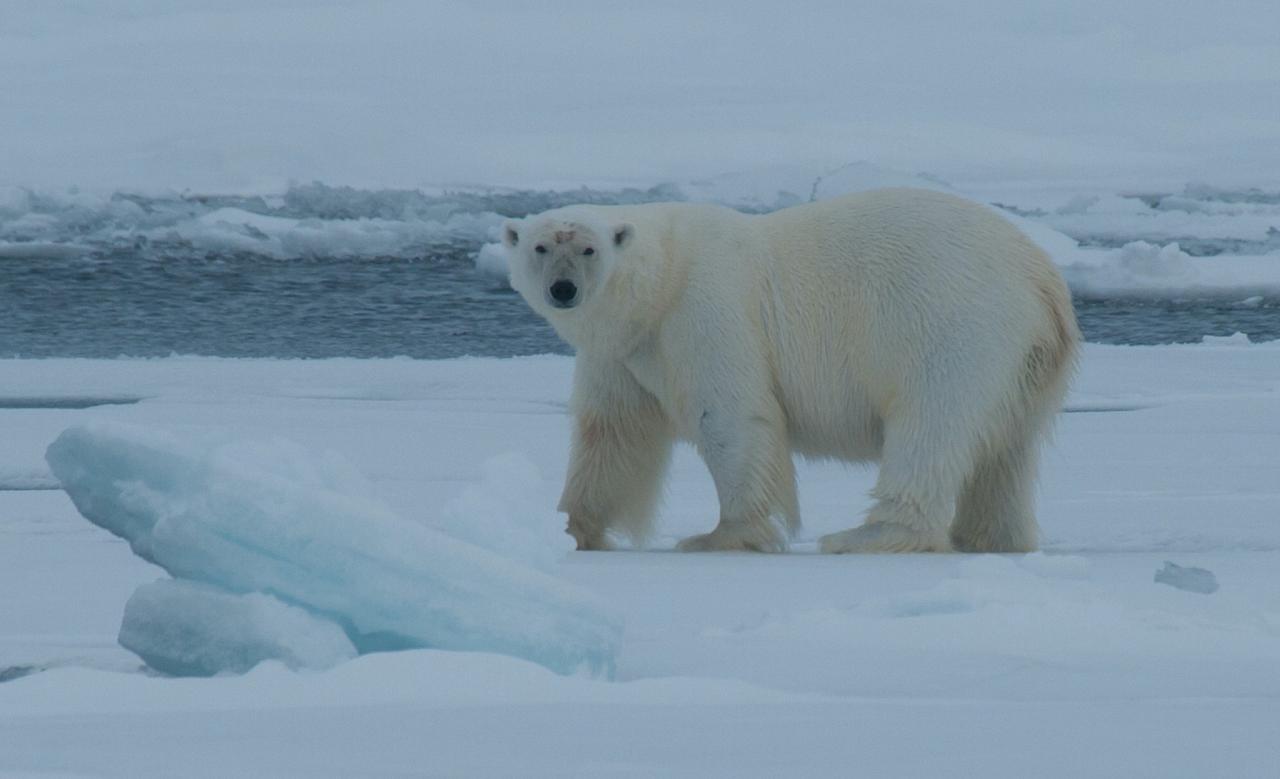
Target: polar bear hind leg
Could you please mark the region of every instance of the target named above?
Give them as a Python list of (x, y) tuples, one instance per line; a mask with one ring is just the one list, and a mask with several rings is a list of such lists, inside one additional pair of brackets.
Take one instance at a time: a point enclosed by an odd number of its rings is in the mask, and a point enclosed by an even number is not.
[[(979, 454), (986, 449), (991, 431), (1000, 425), (994, 421), (1008, 416), (1012, 378), (1002, 380), (1001, 371), (988, 368), (1000, 360), (934, 358), (920, 362), (925, 368), (903, 386), (912, 390), (899, 396), (884, 424), (884, 439), (877, 482), (871, 494), (877, 501), (861, 526), (820, 538), (821, 552), (834, 553), (947, 552), (952, 550), (950, 529), (961, 492), (975, 470)], [(948, 350), (940, 349), (934, 354), (946, 354)], [(966, 399), (962, 405), (955, 398)]]
[(956, 515), (951, 532), (951, 542), (957, 552), (1032, 552), (1038, 546), (1038, 529), (1033, 508), (1034, 483), (1038, 443), (1032, 433), (1016, 444), (980, 459), (957, 501)]
[(1038, 528), (1033, 509), (1035, 483), (1041, 443), (1065, 397), (1075, 358), (1077, 335), (1071, 319), (1063, 314), (1060, 299), (1045, 293), (1054, 311), (1055, 337), (1033, 347), (1025, 362), (1021, 381), (1027, 403), (1019, 414), (1013, 416), (1002, 446), (993, 448), (978, 460), (957, 501), (956, 514), (951, 533), (951, 542), (958, 552), (1030, 552), (1038, 549)]
[[(871, 494), (877, 500), (861, 526), (822, 537), (819, 544), (822, 553), (868, 553), (951, 552), (949, 529), (952, 520), (955, 494), (963, 480), (967, 462), (957, 460), (967, 447), (955, 445), (955, 438), (938, 438), (920, 433), (919, 426), (886, 425), (886, 439), (877, 482)], [(951, 446), (940, 445), (946, 439)]]

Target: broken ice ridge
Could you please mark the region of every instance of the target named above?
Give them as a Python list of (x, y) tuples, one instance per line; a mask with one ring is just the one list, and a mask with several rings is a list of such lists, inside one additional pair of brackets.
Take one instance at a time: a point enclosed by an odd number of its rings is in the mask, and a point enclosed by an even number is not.
[[(174, 584), (146, 585), (131, 602), (121, 639), (148, 654), (162, 671), (188, 673), (233, 670), (268, 656), (299, 667), (329, 664), (346, 651), (337, 640), (298, 613), (338, 626), (357, 653), (419, 647), (500, 653), (528, 659), (560, 673), (586, 672), (611, 676), (622, 625), (593, 594), (512, 559), (400, 517), (370, 495), (345, 487), (353, 481), (350, 469), (332, 460), (316, 459), (300, 446), (281, 442), (254, 443), (180, 440), (160, 432), (115, 424), (96, 423), (67, 429), (47, 450), (47, 462), (79, 510), (90, 521), (129, 541), (136, 554), (162, 567), (176, 579), (203, 584), (203, 588)], [(283, 636), (277, 629), (287, 622), (296, 628), (296, 636)], [(256, 593), (271, 599), (235, 600)], [(194, 644), (216, 644), (202, 654)]]

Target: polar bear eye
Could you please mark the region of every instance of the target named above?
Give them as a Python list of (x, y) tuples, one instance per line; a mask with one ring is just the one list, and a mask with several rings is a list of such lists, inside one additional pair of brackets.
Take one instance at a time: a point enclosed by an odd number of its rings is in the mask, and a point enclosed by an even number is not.
[(544, 245), (538, 244), (535, 248), (536, 253), (541, 254), (545, 254), (547, 250)]
[(587, 247), (583, 252), (584, 255), (589, 256), (594, 255), (594, 249), (591, 247)]

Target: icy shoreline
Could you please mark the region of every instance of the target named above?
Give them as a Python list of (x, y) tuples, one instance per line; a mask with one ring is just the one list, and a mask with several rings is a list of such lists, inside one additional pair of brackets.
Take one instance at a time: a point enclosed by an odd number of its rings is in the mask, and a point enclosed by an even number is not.
[[(266, 262), (330, 258), (353, 261), (417, 259), (435, 252), (472, 252), (478, 274), (493, 283), (505, 284), (505, 258), (495, 240), (501, 221), (573, 202), (619, 204), (674, 200), (711, 201), (750, 212), (766, 212), (816, 199), (885, 186), (915, 186), (965, 194), (932, 177), (897, 172), (864, 162), (832, 168), (788, 167), (731, 174), (705, 180), (627, 189), (510, 190), (481, 189), (448, 191), (365, 189), (311, 183), (266, 196), (206, 196), (169, 192), (150, 195), (0, 188), (0, 262), (76, 258), (103, 263), (125, 254), (162, 262), (173, 259), (247, 257)], [(1053, 206), (1024, 208), (992, 200), (996, 208), (1030, 234), (1055, 260), (1075, 293), (1092, 297), (1235, 298), (1280, 296), (1280, 194), (1258, 190), (1222, 190), (1189, 184), (1180, 195), (1055, 196)]]

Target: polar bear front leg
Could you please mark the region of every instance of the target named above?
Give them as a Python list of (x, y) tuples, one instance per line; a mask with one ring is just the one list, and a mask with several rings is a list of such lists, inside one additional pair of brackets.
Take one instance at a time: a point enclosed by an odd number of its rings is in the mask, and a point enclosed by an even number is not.
[(674, 440), (671, 425), (655, 398), (642, 388), (621, 364), (580, 354), (576, 363), (571, 411), (574, 421), (569, 467), (559, 509), (569, 515), (566, 532), (575, 538), (578, 550), (602, 550), (610, 548), (608, 531), (615, 529), (641, 544), (649, 532)]
[(697, 444), (715, 483), (720, 505), (719, 523), (712, 532), (684, 539), (677, 548), (682, 551), (736, 551), (781, 552), (786, 550), (789, 535), (799, 526), (799, 515), (794, 472), (782, 409), (769, 392), (746, 398), (723, 392), (719, 395), (706, 394), (699, 419)]

